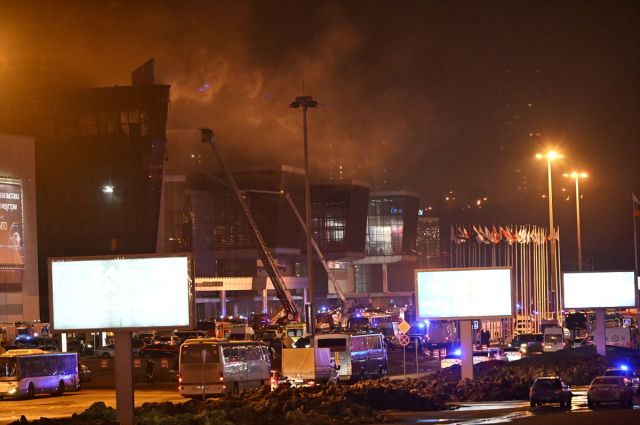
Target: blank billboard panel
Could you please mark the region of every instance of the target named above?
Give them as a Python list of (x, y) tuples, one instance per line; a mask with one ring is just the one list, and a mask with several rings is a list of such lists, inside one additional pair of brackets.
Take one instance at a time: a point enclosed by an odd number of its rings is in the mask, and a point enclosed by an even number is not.
[(511, 275), (511, 268), (481, 268), (476, 269), (455, 269), (420, 271), (416, 271), (416, 300), (418, 308), (418, 316), (419, 320), (432, 319), (477, 319), (513, 316), (513, 299)]
[(85, 257), (49, 259), (49, 286), (52, 317), (51, 324), (55, 331), (64, 332), (79, 330), (96, 330), (111, 331), (145, 329), (191, 329), (194, 324), (194, 295), (192, 275), (193, 266), (190, 255), (161, 256)]
[(636, 307), (635, 271), (607, 271), (605, 272), (585, 272), (563, 273), (564, 309), (615, 308)]

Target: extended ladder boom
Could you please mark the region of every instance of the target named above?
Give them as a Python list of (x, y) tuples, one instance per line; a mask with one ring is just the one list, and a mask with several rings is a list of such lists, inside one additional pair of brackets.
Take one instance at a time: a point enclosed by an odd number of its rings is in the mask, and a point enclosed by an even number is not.
[(294, 302), (278, 269), (246, 205), (231, 173), (222, 160), (216, 147), (213, 133), (211, 129), (205, 127), (201, 130), (202, 142), (210, 144), (229, 184), (235, 195), (237, 201), (250, 227), (254, 241), (256, 245), (259, 256), (276, 291), (276, 294), (282, 305), (290, 321), (298, 321), (300, 317), (300, 312), (297, 306)]
[[(334, 286), (336, 292), (339, 298), (339, 301), (343, 309), (347, 307), (348, 303), (346, 298), (339, 285), (335, 277), (328, 266), (328, 265), (320, 250), (312, 236), (311, 243), (313, 247), (325, 269), (328, 275)], [(288, 192), (285, 196), (299, 220), (305, 232), (308, 232), (305, 222), (302, 218), (294, 204)]]

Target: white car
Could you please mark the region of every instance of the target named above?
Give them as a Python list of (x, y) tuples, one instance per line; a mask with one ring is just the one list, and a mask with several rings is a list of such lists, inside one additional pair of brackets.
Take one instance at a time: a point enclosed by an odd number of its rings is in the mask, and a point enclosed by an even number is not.
[(442, 369), (450, 367), (454, 365), (461, 365), (460, 353), (456, 351), (456, 353), (445, 356), (446, 357), (441, 360), (441, 367)]
[(506, 357), (508, 361), (515, 361), (520, 360), (522, 359), (522, 355), (518, 348), (514, 347), (508, 347), (503, 349), (504, 354)]

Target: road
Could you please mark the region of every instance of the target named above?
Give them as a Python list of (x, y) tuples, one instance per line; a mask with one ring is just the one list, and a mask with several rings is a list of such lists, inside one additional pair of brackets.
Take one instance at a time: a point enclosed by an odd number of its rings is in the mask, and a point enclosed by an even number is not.
[[(573, 407), (569, 410), (560, 408), (556, 405), (530, 408), (528, 401), (474, 402), (455, 403), (459, 406), (455, 410), (435, 412), (386, 412), (396, 418), (396, 423), (407, 424), (423, 424), (428, 423), (472, 425), (512, 422), (517, 425), (564, 425), (576, 423), (580, 425), (601, 425), (605, 423), (628, 425), (640, 423), (640, 396), (635, 396), (635, 405), (633, 409), (623, 408), (617, 405), (603, 405), (593, 410), (588, 409), (586, 405), (586, 387), (574, 387)], [(39, 419), (43, 417), (53, 418), (66, 417), (82, 412), (95, 402), (102, 401), (108, 406), (115, 407), (115, 393), (113, 389), (89, 389), (74, 393), (66, 393), (63, 397), (39, 396), (32, 400), (0, 400), (0, 425), (6, 424), (19, 419), (22, 414), (29, 420)], [(146, 402), (155, 402), (170, 401), (176, 403), (187, 401), (177, 393), (175, 382), (168, 384), (157, 384), (150, 387), (145, 385), (136, 385), (135, 394), (135, 404), (139, 406)]]
[[(48, 395), (37, 396), (31, 400), (17, 400), (7, 399), (0, 401), (0, 424), (4, 425), (19, 419), (22, 414), (29, 420), (39, 419), (43, 417), (52, 418), (67, 417), (75, 413), (81, 413), (95, 402), (102, 401), (108, 406), (115, 407), (115, 391), (111, 389), (87, 389), (78, 392), (66, 393), (61, 397), (56, 397)], [(187, 400), (178, 394), (175, 383), (168, 384), (157, 384), (149, 387), (145, 385), (135, 385), (135, 405), (139, 406), (146, 402), (159, 402), (163, 401), (182, 402)]]

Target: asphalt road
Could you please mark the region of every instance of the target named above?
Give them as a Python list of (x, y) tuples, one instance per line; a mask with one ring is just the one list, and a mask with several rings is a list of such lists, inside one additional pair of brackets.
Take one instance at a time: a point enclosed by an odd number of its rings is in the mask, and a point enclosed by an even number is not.
[[(22, 414), (29, 420), (39, 419), (43, 417), (52, 418), (67, 417), (75, 413), (81, 413), (96, 402), (103, 401), (108, 406), (115, 407), (115, 391), (111, 389), (84, 389), (80, 391), (65, 393), (61, 398), (48, 395), (40, 395), (31, 400), (25, 400), (7, 399), (0, 401), (0, 424), (4, 425), (20, 419)], [(188, 400), (178, 394), (175, 382), (168, 384), (158, 384), (150, 386), (142, 385), (135, 385), (135, 405), (139, 406), (146, 402), (158, 402), (162, 401), (183, 402)]]

